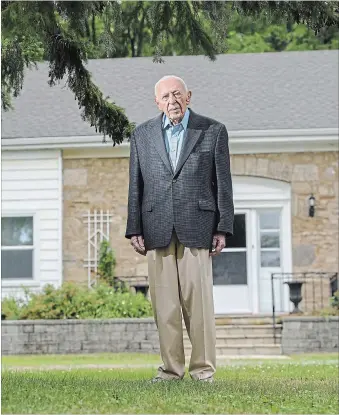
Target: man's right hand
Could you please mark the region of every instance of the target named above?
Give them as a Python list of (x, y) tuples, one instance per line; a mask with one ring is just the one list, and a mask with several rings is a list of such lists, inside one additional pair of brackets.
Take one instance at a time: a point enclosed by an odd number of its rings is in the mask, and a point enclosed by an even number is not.
[(144, 256), (146, 255), (146, 250), (144, 244), (144, 240), (142, 236), (142, 235), (131, 236), (131, 244), (136, 252)]

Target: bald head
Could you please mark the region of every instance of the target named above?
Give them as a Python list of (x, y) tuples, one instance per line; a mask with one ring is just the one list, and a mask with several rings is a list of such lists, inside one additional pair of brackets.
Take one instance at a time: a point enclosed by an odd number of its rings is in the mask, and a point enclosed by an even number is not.
[(157, 96), (157, 91), (159, 84), (163, 82), (163, 81), (170, 80), (175, 80), (181, 83), (185, 91), (188, 92), (188, 88), (186, 84), (183, 79), (177, 76), (173, 75), (167, 75), (163, 77), (155, 84), (155, 96)]
[(173, 124), (177, 124), (180, 123), (190, 102), (191, 96), (191, 91), (189, 91), (186, 84), (183, 79), (177, 76), (171, 75), (169, 76), (165, 76), (158, 81), (155, 85), (155, 101), (160, 111), (166, 114)]

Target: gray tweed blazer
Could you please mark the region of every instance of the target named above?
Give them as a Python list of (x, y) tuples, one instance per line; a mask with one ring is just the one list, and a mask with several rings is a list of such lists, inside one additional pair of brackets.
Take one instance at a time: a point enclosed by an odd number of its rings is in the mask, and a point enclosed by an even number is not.
[(189, 123), (176, 169), (173, 171), (165, 146), (162, 130), (162, 114), (138, 126), (134, 131), (130, 140), (130, 158), (128, 212), (126, 238), (130, 238), (134, 235), (143, 235), (146, 249), (150, 250), (167, 246), (170, 242), (174, 228), (181, 243), (188, 247), (211, 249), (214, 232), (219, 232), (231, 236), (233, 232), (234, 210), (228, 139), (228, 134), (225, 126), (217, 121), (197, 114), (190, 110)]

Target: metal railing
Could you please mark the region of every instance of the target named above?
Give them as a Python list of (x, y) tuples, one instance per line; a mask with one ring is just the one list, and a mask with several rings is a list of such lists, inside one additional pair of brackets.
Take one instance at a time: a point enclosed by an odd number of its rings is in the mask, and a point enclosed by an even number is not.
[(294, 304), (294, 308), (289, 314), (306, 314), (321, 310), (330, 306), (330, 300), (338, 289), (338, 273), (330, 272), (297, 272), (295, 273), (272, 273), (271, 276), (272, 313), (274, 344), (276, 344), (277, 316), (276, 303), (277, 291), (276, 282), (280, 282), (279, 287), (280, 291), (283, 284), (287, 284), (289, 287), (289, 301)]

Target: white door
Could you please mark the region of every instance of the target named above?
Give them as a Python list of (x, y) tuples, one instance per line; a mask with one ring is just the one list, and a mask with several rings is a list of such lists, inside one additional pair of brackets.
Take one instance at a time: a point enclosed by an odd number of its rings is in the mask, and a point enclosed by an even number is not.
[[(227, 245), (220, 255), (213, 258), (213, 273), (215, 314), (240, 314), (255, 313), (268, 314), (272, 313), (272, 288), (271, 277), (272, 273), (279, 273), (286, 272), (290, 247), (289, 241), (286, 237), (286, 226), (284, 226), (284, 213), (289, 214), (283, 206), (272, 207), (235, 210), (234, 236), (227, 239)], [(274, 282), (274, 296), (276, 313), (288, 311), (289, 304), (288, 297), (288, 287), (278, 277)]]
[[(235, 209), (234, 236), (227, 239), (227, 248), (218, 256), (213, 258), (214, 302), (215, 314), (272, 313), (272, 299), (271, 276), (272, 272), (292, 272), (292, 263), (291, 248), (292, 244), (291, 215), (291, 187), (289, 183), (276, 180), (257, 177), (241, 176), (233, 176), (234, 201)], [(288, 287), (280, 280), (275, 281), (275, 300), (277, 312), (289, 310)]]
[(288, 304), (288, 289), (280, 277), (273, 278), (273, 291), (272, 288), (272, 274), (278, 274), (284, 272), (284, 266), (283, 262), (286, 251), (284, 244), (285, 234), (283, 216), (284, 208), (266, 208), (257, 210), (257, 229), (258, 237), (257, 241), (259, 249), (258, 268), (259, 266), (259, 309), (261, 313), (272, 313), (272, 297), (274, 294), (275, 308), (276, 312), (282, 312), (287, 310)]
[(251, 288), (251, 283), (253, 277), (251, 231), (251, 219), (252, 215), (249, 209), (235, 210), (234, 227), (234, 236), (227, 239), (227, 246), (220, 254), (212, 259), (213, 265), (214, 300), (215, 314), (231, 314), (252, 313)]

